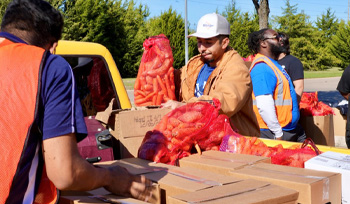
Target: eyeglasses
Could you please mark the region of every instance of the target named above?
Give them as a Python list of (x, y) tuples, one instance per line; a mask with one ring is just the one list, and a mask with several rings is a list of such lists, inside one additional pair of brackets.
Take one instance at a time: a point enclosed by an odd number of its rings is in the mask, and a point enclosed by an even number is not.
[(277, 36), (268, 37), (263, 39), (262, 41), (264, 41), (268, 39), (275, 39), (279, 40), (281, 36), (279, 35), (275, 35)]

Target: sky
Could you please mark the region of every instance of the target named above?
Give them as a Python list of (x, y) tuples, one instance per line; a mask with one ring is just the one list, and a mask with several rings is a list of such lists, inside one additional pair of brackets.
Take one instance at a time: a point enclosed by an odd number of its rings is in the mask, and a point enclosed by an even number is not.
[[(297, 13), (304, 11), (304, 13), (310, 17), (310, 21), (315, 22), (321, 15), (326, 13), (327, 8), (331, 8), (331, 10), (338, 19), (348, 20), (348, 4), (350, 0), (290, 0), (290, 5), (296, 5)], [(208, 13), (217, 12), (222, 13), (225, 9), (233, 0), (187, 0), (187, 18), (191, 29), (195, 29), (198, 21), (200, 17)], [(162, 12), (167, 11), (170, 7), (184, 18), (185, 18), (185, 0), (134, 0), (138, 4), (147, 5), (149, 9), (150, 13), (149, 17), (160, 16)], [(269, 0), (270, 13), (269, 16), (282, 16), (282, 8), (286, 7), (286, 0)], [(253, 14), (255, 10), (252, 0), (235, 0), (237, 9), (239, 9), (243, 12), (247, 12)]]

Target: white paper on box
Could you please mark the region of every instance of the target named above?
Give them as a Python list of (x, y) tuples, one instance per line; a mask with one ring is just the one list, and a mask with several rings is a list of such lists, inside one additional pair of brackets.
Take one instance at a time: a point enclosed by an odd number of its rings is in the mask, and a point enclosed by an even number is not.
[(342, 181), (342, 203), (345, 204), (350, 204), (350, 155), (335, 152), (329, 151), (321, 154), (305, 162), (305, 168), (307, 169), (311, 169), (324, 171), (328, 171), (332, 172), (341, 173)]

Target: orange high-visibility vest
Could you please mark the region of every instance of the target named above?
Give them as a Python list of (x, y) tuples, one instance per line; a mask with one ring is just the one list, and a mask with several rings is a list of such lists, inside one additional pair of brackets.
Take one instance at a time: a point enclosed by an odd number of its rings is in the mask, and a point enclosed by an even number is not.
[[(274, 92), (273, 97), (275, 105), (277, 118), (282, 128), (288, 125), (292, 120), (292, 99), (290, 91), (290, 87), (288, 79), (285, 76), (280, 69), (278, 69), (274, 63), (267, 57), (261, 54), (257, 54), (254, 59), (251, 65), (250, 72), (251, 72), (255, 65), (259, 63), (264, 63), (268, 65), (272, 69), (275, 74), (277, 79), (277, 83)], [(260, 115), (257, 107), (256, 100), (255, 96), (253, 91), (252, 95), (253, 99), (253, 109), (256, 115), (260, 128), (264, 129), (268, 129), (266, 124)]]
[(0, 146), (0, 203), (56, 203), (58, 192), (52, 183), (47, 178), (41, 151), (42, 137), (37, 119), (39, 114), (39, 107), (41, 84), (41, 74), (46, 54), (45, 50), (41, 48), (20, 43), (14, 43), (6, 39), (0, 43), (0, 74), (1, 78), (0, 85), (0, 107), (1, 105), (0, 120), (1, 139)]

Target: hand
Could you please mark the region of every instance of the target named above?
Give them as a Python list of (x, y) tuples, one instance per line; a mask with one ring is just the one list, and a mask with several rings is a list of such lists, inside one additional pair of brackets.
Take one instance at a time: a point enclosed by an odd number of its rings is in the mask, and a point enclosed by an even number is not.
[(161, 107), (166, 107), (164, 108), (169, 107), (172, 109), (175, 109), (181, 106), (187, 104), (185, 103), (184, 103), (172, 100), (168, 100), (167, 102), (161, 104)]
[(275, 140), (282, 140), (282, 137), (275, 137)]
[(154, 195), (152, 195), (152, 182), (144, 177), (144, 176), (133, 175), (128, 172), (125, 168), (118, 166), (109, 167), (110, 175), (107, 179), (111, 179), (110, 180), (109, 184), (104, 188), (114, 194), (123, 196), (128, 197), (132, 197), (141, 200), (146, 201), (146, 202), (151, 199)]

